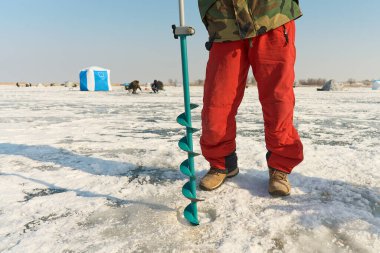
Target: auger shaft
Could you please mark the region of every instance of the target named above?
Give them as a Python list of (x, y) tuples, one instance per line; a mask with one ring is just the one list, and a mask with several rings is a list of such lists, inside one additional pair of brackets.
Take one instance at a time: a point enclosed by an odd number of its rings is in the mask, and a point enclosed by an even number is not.
[[(190, 150), (193, 150), (193, 143), (192, 136), (193, 134), (191, 130), (192, 125), (191, 116), (190, 100), (189, 81), (188, 70), (187, 47), (187, 43), (186, 36), (180, 36), (181, 48), (182, 67), (183, 79), (183, 84), (184, 100), (186, 120), (190, 126), (186, 128), (186, 132), (187, 142)], [(189, 169), (191, 174), (195, 176), (194, 163), (194, 156), (189, 153), (188, 155)], [(190, 177), (191, 191), (196, 199), (196, 181), (195, 177)], [(197, 209), (197, 202), (191, 202), (194, 217), (198, 218)]]
[(188, 67), (187, 44), (187, 36), (194, 34), (194, 29), (190, 27), (185, 27), (184, 8), (184, 0), (179, 0), (179, 5), (180, 27), (172, 26), (175, 39), (176, 38), (180, 37), (183, 84), (184, 100), (185, 113), (180, 115), (177, 119), (178, 123), (186, 127), (186, 137), (180, 140), (179, 145), (180, 148), (188, 153), (188, 159), (183, 162), (180, 167), (182, 173), (189, 176), (189, 181), (183, 186), (182, 192), (184, 196), (191, 200), (191, 202), (185, 209), (184, 216), (192, 225), (199, 225), (197, 207), (197, 201), (199, 201), (196, 196), (196, 181), (194, 165), (194, 156), (199, 155), (193, 152), (193, 141), (192, 139), (193, 133), (197, 130), (192, 127), (191, 114), (191, 110), (197, 106), (190, 103), (190, 97), (189, 80)]

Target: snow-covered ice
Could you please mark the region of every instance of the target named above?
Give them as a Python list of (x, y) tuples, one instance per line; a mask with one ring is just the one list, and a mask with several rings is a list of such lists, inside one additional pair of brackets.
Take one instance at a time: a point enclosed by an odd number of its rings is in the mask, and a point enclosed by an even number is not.
[[(178, 149), (177, 142), (184, 134), (184, 128), (175, 122), (177, 115), (183, 112), (182, 88), (169, 87), (165, 92), (154, 94), (145, 91), (138, 95), (129, 94), (121, 89), (105, 93), (82, 92), (64, 87), (44, 87), (22, 88), (2, 86), (0, 93), (0, 252), (247, 252), (380, 252), (380, 93), (369, 89), (352, 89), (336, 92), (317, 92), (315, 88), (296, 88), (295, 124), (304, 143), (305, 159), (290, 176), (293, 187), (292, 195), (286, 198), (271, 198), (267, 192), (267, 173), (261, 109), (258, 101), (256, 87), (248, 88), (238, 114), (238, 149), (240, 174), (214, 192), (198, 192), (198, 196), (206, 200), (198, 205), (202, 225), (195, 227), (188, 225), (182, 217), (182, 210), (189, 203), (181, 194), (181, 187), (187, 181), (177, 168), (187, 155)], [(198, 179), (207, 172), (208, 163), (200, 156), (195, 159)], [(201, 105), (203, 88), (193, 87), (191, 91), (192, 101)], [(200, 108), (193, 110), (194, 127), (200, 127)], [(199, 133), (194, 136), (195, 150), (199, 152)]]

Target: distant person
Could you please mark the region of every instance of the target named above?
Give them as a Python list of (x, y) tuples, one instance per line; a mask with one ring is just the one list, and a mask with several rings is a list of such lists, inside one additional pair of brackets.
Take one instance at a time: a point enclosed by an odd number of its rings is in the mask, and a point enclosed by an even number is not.
[(204, 87), (202, 118), (202, 133), (200, 142), (202, 153), (210, 165), (210, 171), (201, 179), (200, 187), (205, 190), (213, 190), (221, 186), (226, 179), (235, 176), (239, 173), (236, 151), (236, 124), (235, 117), (244, 94), (249, 69), (252, 68), (254, 76), (256, 80), (263, 113), (265, 132), (265, 139), (267, 151), (266, 157), (269, 174), (268, 192), (273, 195), (281, 196), (290, 195), (291, 186), (288, 177), (294, 167), (303, 160), (303, 146), (299, 136), (293, 124), (293, 113), (295, 102), (293, 87), (294, 80), (295, 46), (295, 20), (302, 15), (297, 0), (248, 0), (220, 1), (198, 0), (201, 17), (209, 34), (209, 40), (206, 44), (206, 48), (210, 51), (206, 71), (206, 77)]
[(163, 83), (160, 81), (154, 80), (154, 81), (151, 85), (152, 90), (154, 93), (158, 93), (159, 90), (163, 90)]
[(142, 91), (141, 86), (140, 88), (139, 81), (137, 80), (135, 80), (130, 83), (128, 84), (130, 85), (125, 85), (125, 90), (128, 90), (130, 92), (132, 89), (132, 94), (137, 94), (136, 90), (137, 92), (138, 88), (141, 92)]

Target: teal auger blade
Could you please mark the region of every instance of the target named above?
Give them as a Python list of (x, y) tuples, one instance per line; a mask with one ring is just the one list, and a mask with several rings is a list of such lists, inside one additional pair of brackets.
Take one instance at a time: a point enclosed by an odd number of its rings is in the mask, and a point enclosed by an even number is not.
[(189, 146), (187, 142), (187, 138), (186, 136), (182, 138), (181, 139), (178, 143), (179, 148), (186, 152), (193, 157), (200, 155), (201, 154), (192, 151)]
[(192, 133), (194, 133), (200, 131), (200, 129), (190, 127), (186, 128)]
[(193, 157), (199, 156), (201, 154), (194, 152), (188, 152), (189, 155)]
[(186, 136), (182, 138), (181, 138), (179, 142), (178, 143), (179, 147), (184, 151), (188, 152), (192, 152), (192, 151), (189, 146), (187, 141), (187, 137)]
[(189, 221), (192, 225), (199, 225), (199, 222), (196, 216), (194, 214), (197, 212), (194, 210), (194, 206), (191, 204), (190, 204), (185, 208), (184, 213), (184, 215), (185, 219)]
[(180, 148), (181, 149), (186, 152), (190, 154), (194, 157), (199, 155), (198, 153), (194, 152), (193, 151), (189, 146), (187, 141), (187, 137), (185, 137), (187, 136), (183, 137), (179, 140), (178, 145)]
[(197, 104), (190, 103), (190, 108), (191, 110), (196, 108), (200, 106)]
[(183, 186), (182, 191), (182, 193), (186, 198), (191, 199), (196, 199), (196, 197), (192, 191), (191, 188), (191, 184), (192, 183), (188, 182)]
[(191, 177), (195, 177), (195, 176), (191, 171), (189, 167), (189, 163), (187, 158), (186, 160), (181, 163), (180, 167), (180, 171), (185, 175)]
[(188, 182), (184, 185), (182, 189), (182, 193), (185, 197), (193, 202), (197, 202), (204, 201), (204, 199), (202, 199), (195, 197), (195, 193), (192, 192), (191, 187), (191, 183), (190, 181)]
[(187, 127), (191, 127), (189, 123), (188, 123), (186, 119), (186, 115), (187, 114), (183, 113), (179, 115), (176, 120), (177, 122), (178, 123), (183, 126)]
[(187, 127), (191, 127), (191, 125), (188, 121), (187, 123), (187, 118), (185, 113), (183, 113), (179, 115), (176, 120), (177, 122), (178, 123), (183, 126)]

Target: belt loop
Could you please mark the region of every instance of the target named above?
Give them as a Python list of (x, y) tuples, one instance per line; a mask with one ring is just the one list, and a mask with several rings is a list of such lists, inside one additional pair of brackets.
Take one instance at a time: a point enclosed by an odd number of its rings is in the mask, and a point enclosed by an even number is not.
[(252, 37), (250, 38), (249, 39), (249, 47), (252, 48), (253, 46), (253, 41)]

